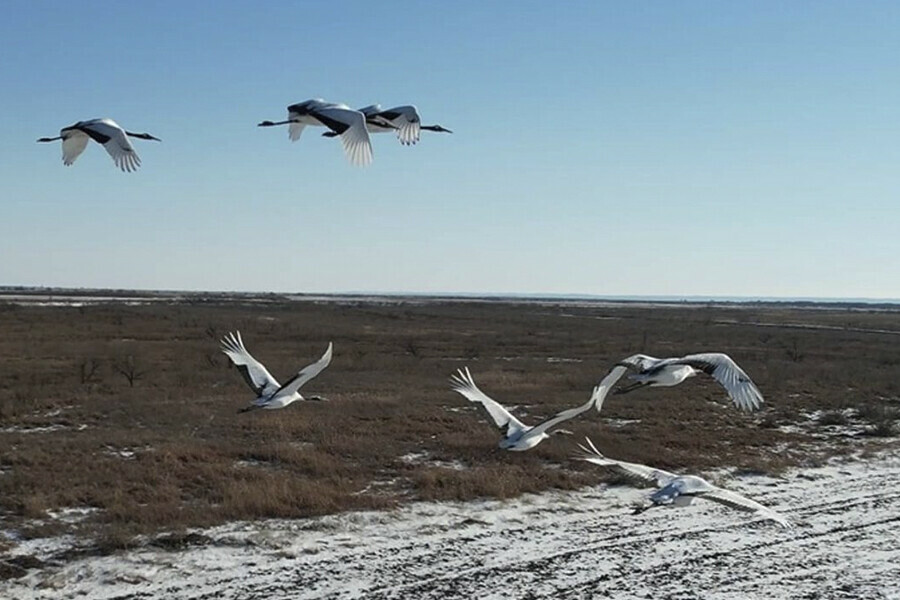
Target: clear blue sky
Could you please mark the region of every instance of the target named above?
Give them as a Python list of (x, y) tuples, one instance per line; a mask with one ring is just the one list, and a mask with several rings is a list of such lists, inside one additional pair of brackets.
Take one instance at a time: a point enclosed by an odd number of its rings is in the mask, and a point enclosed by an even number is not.
[[(900, 299), (900, 3), (894, 2), (538, 2), (8, 2), (0, 26), (0, 284), (13, 285), (318, 292), (372, 291), (868, 297)], [(256, 128), (259, 120), (284, 118), (286, 105), (316, 96), (357, 106), (417, 104), (425, 122), (452, 128), (454, 135), (424, 133), (418, 147), (402, 148), (390, 134), (373, 135), (375, 162), (363, 170), (347, 164), (337, 143), (308, 128), (299, 142), (290, 144), (285, 130)], [(144, 165), (136, 174), (120, 173), (102, 148), (92, 143), (72, 168), (62, 166), (59, 145), (34, 142), (78, 120), (109, 116), (131, 131), (149, 131), (164, 142), (134, 141)]]

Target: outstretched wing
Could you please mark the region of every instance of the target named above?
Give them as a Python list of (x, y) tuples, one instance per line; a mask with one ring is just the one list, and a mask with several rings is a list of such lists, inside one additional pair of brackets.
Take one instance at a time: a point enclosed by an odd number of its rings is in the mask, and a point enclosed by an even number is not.
[(631, 480), (641, 485), (662, 487), (666, 485), (678, 476), (670, 472), (635, 463), (631, 463), (607, 458), (597, 449), (589, 438), (585, 438), (589, 447), (578, 445), (584, 454), (576, 455), (576, 458), (601, 466), (611, 468)]
[(86, 133), (78, 129), (73, 128), (66, 128), (61, 131), (62, 143), (62, 160), (66, 166), (71, 166), (77, 158), (85, 149), (90, 138)]
[(726, 389), (735, 406), (746, 411), (758, 410), (764, 402), (761, 392), (750, 378), (736, 363), (731, 357), (723, 353), (703, 353), (690, 355), (674, 361), (679, 364), (685, 364), (709, 374), (721, 385)]
[(713, 490), (705, 493), (699, 496), (742, 511), (754, 513), (766, 519), (775, 521), (783, 527), (788, 528), (792, 527), (791, 521), (786, 517), (773, 510), (768, 508), (757, 502), (735, 492), (721, 488), (713, 486)]
[(604, 378), (594, 390), (594, 405), (597, 411), (600, 412), (606, 397), (612, 388), (627, 371), (629, 368), (620, 364), (614, 367)]
[(371, 164), (373, 156), (371, 144), (366, 124), (366, 118), (364, 114), (355, 110), (331, 105), (323, 107), (318, 107), (310, 110), (310, 114), (323, 124), (336, 133), (340, 139), (347, 159), (354, 165), (359, 166)]
[(113, 160), (117, 167), (126, 172), (135, 171), (141, 164), (139, 157), (123, 129), (116, 123), (110, 119), (99, 119), (83, 123), (80, 129), (104, 147)]
[(306, 383), (318, 375), (330, 364), (332, 357), (333, 344), (330, 342), (325, 352), (319, 360), (303, 368), (280, 388), (276, 392), (273, 396), (273, 398), (292, 395), (296, 392)]
[(292, 141), (297, 141), (300, 137), (306, 125), (303, 123), (294, 121), (294, 119), (300, 119), (301, 114), (291, 109), (298, 105), (293, 105), (288, 108), (288, 120), (291, 121), (288, 128), (289, 138)]
[(419, 141), (421, 123), (419, 115), (415, 106), (409, 105), (391, 108), (377, 113), (377, 116), (386, 120), (396, 127), (398, 140), (404, 145), (412, 145)]
[(268, 372), (266, 368), (247, 351), (242, 341), (239, 331), (232, 333), (228, 333), (222, 340), (223, 351), (237, 368), (251, 389), (259, 396), (269, 396), (281, 387), (276, 379)]
[(500, 404), (482, 392), (476, 385), (467, 367), (460, 370), (450, 378), (452, 389), (473, 402), (481, 403), (501, 430), (505, 430), (506, 437), (517, 432), (529, 429)]

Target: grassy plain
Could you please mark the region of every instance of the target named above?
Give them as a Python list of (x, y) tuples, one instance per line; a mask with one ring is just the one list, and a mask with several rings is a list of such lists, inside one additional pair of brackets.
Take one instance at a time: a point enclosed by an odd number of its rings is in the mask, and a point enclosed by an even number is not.
[[(25, 539), (74, 532), (108, 549), (134, 544), (134, 536), (244, 519), (308, 516), (353, 509), (386, 508), (417, 499), (507, 498), (529, 491), (587, 486), (607, 477), (595, 467), (571, 459), (575, 441), (588, 434), (607, 455), (676, 470), (710, 471), (724, 466), (773, 473), (861, 447), (894, 443), (900, 395), (900, 310), (762, 305), (670, 306), (557, 302), (511, 303), (466, 300), (290, 301), (276, 297), (195, 297), (170, 302), (50, 307), (0, 303), (0, 528)], [(715, 382), (699, 377), (675, 388), (608, 397), (602, 416), (592, 412), (566, 425), (579, 437), (555, 436), (528, 453), (508, 453), (495, 447), (500, 436), (482, 409), (449, 390), (448, 375), (467, 365), (481, 388), (529, 423), (581, 403), (615, 361), (638, 351), (661, 357), (712, 350), (730, 353), (756, 381), (768, 401), (764, 410), (748, 416), (732, 408)], [(222, 334), (239, 328), (249, 350), (281, 381), (320, 356), (330, 340), (335, 346), (333, 364), (302, 391), (327, 396), (329, 402), (297, 403), (283, 410), (236, 414), (253, 396), (218, 347)], [(88, 509), (86, 518), (66, 519), (65, 508)]]

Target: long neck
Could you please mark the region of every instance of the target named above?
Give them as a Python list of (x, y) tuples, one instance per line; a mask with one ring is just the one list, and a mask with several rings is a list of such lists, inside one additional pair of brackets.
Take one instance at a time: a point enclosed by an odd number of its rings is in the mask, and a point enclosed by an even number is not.
[(297, 121), (291, 119), (287, 119), (289, 120), (275, 122), (269, 121), (264, 121), (259, 123), (258, 126), (263, 127), (275, 126), (287, 124), (292, 123)]
[(50, 142), (63, 139), (60, 135), (56, 137), (46, 137), (40, 138), (36, 141), (39, 142)]
[(149, 134), (145, 133), (136, 133), (125, 131), (126, 135), (137, 138), (147, 140), (159, 140), (153, 136)]

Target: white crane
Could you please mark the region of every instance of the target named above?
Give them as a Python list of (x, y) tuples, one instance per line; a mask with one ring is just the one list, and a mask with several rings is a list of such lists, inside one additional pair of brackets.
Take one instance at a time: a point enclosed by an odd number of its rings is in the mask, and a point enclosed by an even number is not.
[(318, 375), (330, 364), (333, 346), (330, 342), (323, 356), (317, 361), (305, 367), (282, 386), (253, 355), (245, 348), (239, 331), (227, 334), (222, 340), (223, 351), (237, 368), (247, 383), (257, 396), (253, 404), (238, 411), (245, 412), (257, 409), (279, 409), (299, 400), (324, 400), (317, 395), (306, 398), (299, 394), (299, 389), (310, 380)]
[(133, 172), (142, 164), (127, 136), (148, 140), (162, 141), (147, 133), (134, 133), (126, 131), (111, 119), (104, 118), (78, 122), (73, 125), (62, 129), (59, 136), (38, 138), (37, 142), (51, 142), (62, 139), (62, 160), (66, 166), (70, 166), (85, 149), (90, 138), (104, 146), (116, 165), (124, 172)]
[(288, 130), (290, 141), (298, 141), (305, 126), (325, 126), (341, 140), (345, 154), (350, 163), (357, 166), (365, 166), (372, 162), (373, 154), (370, 140), (366, 126), (366, 117), (360, 111), (356, 111), (343, 104), (328, 103), (320, 99), (313, 99), (288, 106), (288, 119), (283, 121), (263, 121), (257, 126), (266, 127), (289, 124)]
[[(427, 130), (436, 132), (453, 133), (452, 131), (439, 125), (421, 125), (421, 120), (416, 107), (412, 105), (400, 106), (382, 110), (380, 104), (376, 104), (359, 109), (365, 116), (367, 129), (371, 133), (379, 133), (395, 131), (401, 144), (406, 145), (416, 144), (420, 138), (420, 130)], [(322, 135), (328, 137), (335, 137), (334, 132), (327, 132)]]
[(649, 496), (650, 504), (636, 508), (634, 514), (640, 513), (657, 506), (685, 506), (691, 504), (694, 498), (703, 498), (746, 512), (751, 512), (764, 519), (771, 520), (786, 528), (792, 527), (790, 520), (778, 513), (747, 497), (714, 485), (700, 477), (691, 475), (679, 475), (644, 465), (611, 459), (604, 456), (594, 445), (590, 439), (585, 438), (589, 447), (578, 445), (584, 454), (577, 456), (579, 459), (612, 469), (638, 484), (644, 486), (654, 486), (659, 488)]
[(614, 391), (615, 394), (626, 393), (642, 387), (665, 387), (677, 385), (686, 379), (702, 372), (711, 376), (725, 388), (736, 407), (745, 411), (758, 410), (764, 402), (761, 392), (745, 372), (726, 353), (699, 353), (677, 358), (660, 359), (638, 353), (617, 363), (635, 372), (628, 377), (636, 383)]
[(460, 369), (451, 378), (451, 388), (471, 401), (481, 403), (504, 435), (499, 444), (499, 448), (515, 451), (524, 451), (532, 448), (551, 435), (558, 433), (572, 433), (565, 430), (548, 431), (553, 427), (564, 421), (575, 417), (595, 406), (601, 405), (608, 391), (624, 373), (625, 369), (614, 369), (595, 387), (589, 401), (578, 407), (562, 411), (535, 426), (526, 426), (500, 404), (482, 392), (476, 385), (468, 369)]

